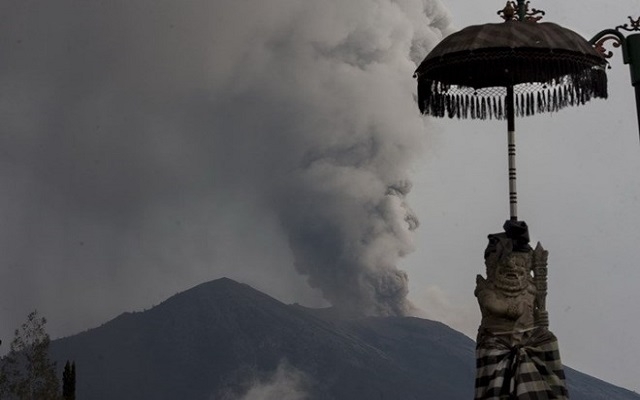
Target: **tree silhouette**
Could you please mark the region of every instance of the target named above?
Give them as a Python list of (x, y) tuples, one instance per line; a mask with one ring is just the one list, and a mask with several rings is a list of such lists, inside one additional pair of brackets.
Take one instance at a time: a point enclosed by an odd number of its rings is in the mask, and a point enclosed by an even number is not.
[(37, 311), (33, 311), (28, 316), (27, 320), (20, 329), (16, 329), (14, 338), (11, 343), (9, 353), (1, 360), (0, 375), (0, 398), (5, 399), (34, 400), (59, 400), (59, 384), (56, 376), (55, 363), (51, 362), (48, 354), (50, 339), (44, 328), (47, 319), (38, 316)]
[(64, 368), (63, 375), (63, 400), (75, 400), (75, 389), (76, 381), (75, 362), (71, 363), (67, 361)]

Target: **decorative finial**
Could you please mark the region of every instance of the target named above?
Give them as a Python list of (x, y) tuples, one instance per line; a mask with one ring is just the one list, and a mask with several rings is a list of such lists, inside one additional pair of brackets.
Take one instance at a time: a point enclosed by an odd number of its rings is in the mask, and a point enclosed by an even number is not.
[(514, 21), (512, 20), (536, 23), (545, 15), (545, 11), (529, 8), (530, 1), (518, 0), (518, 4), (514, 1), (508, 1), (504, 9), (497, 12), (505, 21)]
[[(608, 41), (612, 41), (612, 46), (618, 48), (622, 46), (622, 41), (619, 37), (609, 34), (602, 37), (593, 44), (595, 50), (599, 52), (604, 58), (612, 58), (613, 52), (608, 50), (605, 47), (605, 43)], [(612, 68), (609, 64), (606, 68)]]
[(631, 32), (636, 31), (640, 31), (640, 18), (634, 20), (631, 16), (628, 16), (628, 17), (630, 21), (631, 27), (627, 24), (626, 23), (615, 28), (619, 31), (622, 30), (620, 29)]
[[(622, 47), (623, 58), (626, 65), (631, 62), (627, 43), (625, 36), (620, 31), (635, 32), (640, 31), (640, 17), (636, 19), (630, 16), (628, 16), (630, 23), (626, 23), (618, 26), (614, 29), (608, 29), (601, 32), (589, 41), (594, 47), (594, 49), (600, 53), (604, 58), (610, 58), (613, 56), (613, 52), (608, 50), (605, 46), (606, 43), (610, 41), (613, 47), (618, 48)], [(610, 63), (607, 68), (611, 68)]]
[[(528, 22), (537, 22), (542, 19), (545, 14), (546, 13), (542, 10), (538, 10), (533, 8), (529, 12), (527, 7), (527, 13), (525, 19)], [(528, 6), (529, 2), (527, 2)]]
[(507, 1), (504, 9), (497, 12), (497, 14), (501, 16), (505, 21), (511, 21), (517, 19), (515, 16), (515, 8), (514, 5), (516, 4), (511, 1)]
[(507, 5), (502, 10), (498, 11), (498, 15), (503, 19), (506, 21), (510, 21), (517, 20), (516, 16), (516, 12), (515, 3), (512, 1), (507, 1)]

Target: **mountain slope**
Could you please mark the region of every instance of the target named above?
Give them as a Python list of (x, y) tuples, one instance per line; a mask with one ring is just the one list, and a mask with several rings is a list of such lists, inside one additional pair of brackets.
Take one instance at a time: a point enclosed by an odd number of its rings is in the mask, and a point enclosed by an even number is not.
[[(138, 313), (125, 313), (98, 328), (52, 342), (52, 356), (61, 366), (66, 359), (75, 359), (78, 369), (77, 398), (154, 400), (171, 399), (235, 399), (256, 382), (263, 382), (284, 362), (304, 378), (305, 399), (453, 399), (468, 399), (473, 397), (474, 367), (474, 341), (438, 322), (406, 317), (349, 319), (335, 315), (327, 310), (314, 310), (284, 304), (246, 285), (227, 279), (221, 279), (206, 283), (174, 296), (150, 310)], [(571, 370), (568, 377), (591, 393), (615, 393), (618, 400), (640, 400), (640, 396)], [(603, 398), (576, 389), (572, 399), (599, 400)]]

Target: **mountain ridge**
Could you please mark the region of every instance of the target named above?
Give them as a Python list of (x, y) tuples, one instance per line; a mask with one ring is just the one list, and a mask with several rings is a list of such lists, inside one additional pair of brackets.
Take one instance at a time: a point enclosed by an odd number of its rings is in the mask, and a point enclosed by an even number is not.
[[(475, 368), (475, 344), (471, 339), (439, 322), (411, 317), (381, 317), (345, 318), (328, 309), (310, 309), (297, 305), (287, 305), (245, 284), (223, 278), (203, 283), (173, 296), (145, 312), (124, 313), (99, 327), (68, 337), (52, 341), (51, 348), (52, 356), (61, 366), (66, 359), (74, 359), (78, 368), (78, 398), (103, 399), (231, 399), (240, 398), (252, 382), (261, 380), (278, 370), (283, 363), (306, 377), (305, 399), (415, 399), (434, 398), (455, 400), (472, 398)], [(571, 399), (584, 400), (640, 400), (639, 395), (567, 368)], [(614, 394), (618, 397), (601, 397)]]

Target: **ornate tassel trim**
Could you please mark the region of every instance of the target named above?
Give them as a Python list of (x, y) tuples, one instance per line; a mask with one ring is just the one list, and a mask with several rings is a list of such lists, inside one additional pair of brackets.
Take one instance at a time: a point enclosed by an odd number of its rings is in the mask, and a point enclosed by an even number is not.
[[(591, 68), (576, 74), (569, 75), (559, 80), (555, 80), (539, 86), (517, 85), (516, 90), (514, 109), (517, 117), (531, 116), (536, 114), (548, 112), (556, 112), (566, 107), (582, 105), (594, 98), (607, 98), (607, 77), (605, 71), (599, 68)], [(505, 99), (503, 95), (491, 94), (487, 95), (479, 94), (472, 88), (464, 87), (455, 87), (436, 81), (428, 80), (418, 76), (418, 100), (420, 111), (424, 114), (436, 117), (445, 117), (463, 119), (506, 119)]]

